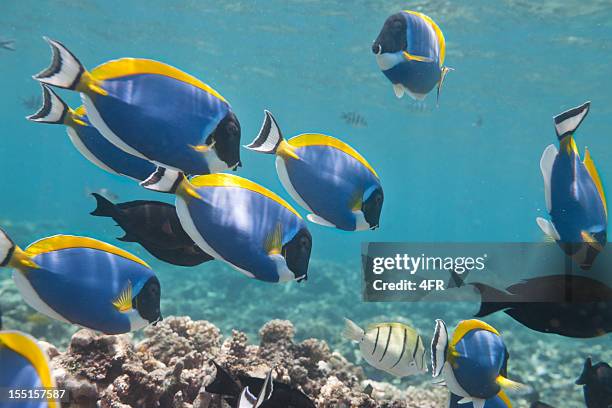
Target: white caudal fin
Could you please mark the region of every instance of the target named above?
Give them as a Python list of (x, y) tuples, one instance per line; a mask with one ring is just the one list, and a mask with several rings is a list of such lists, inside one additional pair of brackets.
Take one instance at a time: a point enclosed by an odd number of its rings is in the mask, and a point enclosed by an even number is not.
[(183, 173), (175, 170), (167, 169), (159, 166), (154, 173), (150, 175), (147, 179), (139, 184), (149, 190), (154, 191), (168, 193), (175, 193), (177, 189), (185, 177)]
[(284, 139), (283, 138), (282, 133), (276, 121), (271, 112), (264, 110), (265, 117), (261, 128), (257, 136), (250, 144), (245, 146), (248, 149), (263, 153), (271, 154), (275, 154), (279, 146)]
[(242, 391), (240, 395), (239, 400), (237, 407), (238, 408), (254, 408), (255, 406), (256, 401), (256, 397), (251, 393), (248, 387), (245, 387)]
[(271, 398), (274, 390), (273, 379), (272, 377), (274, 369), (271, 369), (268, 373), (265, 379), (258, 397), (254, 408), (258, 408), (267, 400)]
[(432, 372), (432, 376), (435, 378), (440, 375), (444, 366), (446, 359), (446, 354), (448, 343), (448, 334), (446, 325), (443, 320), (437, 319), (434, 334), (431, 345)]
[(486, 400), (478, 398), (473, 398), (471, 402), (472, 402), (474, 408), (484, 408), (486, 401)]
[(32, 77), (36, 80), (54, 86), (67, 89), (75, 89), (79, 83), (83, 74), (86, 72), (85, 69), (78, 59), (61, 43), (46, 37), (42, 38), (48, 43), (52, 50), (52, 60), (50, 66)]
[(54, 124), (60, 124), (65, 122), (66, 115), (68, 114), (69, 109), (65, 102), (50, 88), (46, 84), (41, 84), (43, 99), (43, 106), (35, 113), (25, 118), (34, 122)]
[(554, 117), (554, 123), (556, 132), (559, 140), (568, 135), (573, 134), (580, 125), (588, 113), (590, 108), (590, 101), (584, 102), (584, 104), (566, 111)]
[(545, 235), (556, 241), (560, 241), (560, 236), (557, 231), (553, 224), (549, 221), (541, 217), (536, 217), (536, 221), (538, 225)]
[(322, 226), (331, 227), (335, 228), (335, 225), (321, 217), (315, 214), (309, 214), (308, 213), (307, 218), (309, 221)]
[(540, 163), (540, 167), (544, 182), (545, 199), (547, 211), (550, 213), (552, 205), (551, 200), (551, 181), (552, 173), (554, 162), (558, 154), (558, 150), (553, 144), (547, 146), (543, 153), (541, 157)]
[(397, 98), (401, 98), (403, 97), (405, 92), (406, 92), (406, 88), (401, 84), (393, 84), (393, 89), (394, 93)]
[(342, 334), (344, 338), (348, 339), (353, 341), (362, 342), (365, 334), (364, 330), (359, 327), (359, 326), (349, 319), (345, 318), (345, 326)]
[(4, 230), (0, 229), (0, 267), (4, 267), (7, 266), (11, 259), (15, 249), (15, 244), (6, 233)]

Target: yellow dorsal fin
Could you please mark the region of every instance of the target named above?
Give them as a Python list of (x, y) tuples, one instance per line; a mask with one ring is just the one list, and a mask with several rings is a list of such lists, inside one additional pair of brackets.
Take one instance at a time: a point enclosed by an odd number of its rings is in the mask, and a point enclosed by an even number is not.
[(586, 168), (598, 191), (600, 197), (602, 201), (607, 219), (607, 206), (605, 194), (602, 183), (597, 170), (589, 152), (588, 148), (585, 148), (585, 157), (583, 162)]
[(207, 175), (199, 176), (193, 178), (188, 182), (195, 187), (234, 187), (243, 188), (258, 193), (275, 201), (293, 213), (301, 219), (302, 218), (296, 210), (287, 202), (279, 196), (262, 186), (247, 179), (234, 175), (222, 173), (216, 173)]
[(377, 178), (379, 178), (376, 172), (366, 160), (365, 158), (349, 145), (342, 141), (333, 137), (327, 135), (314, 133), (307, 133), (305, 134), (301, 134), (290, 139), (288, 142), (292, 146), (297, 148), (307, 146), (314, 146), (319, 145), (332, 147), (339, 150), (352, 157), (363, 165)]
[(266, 252), (270, 255), (277, 255), (281, 253), (282, 249), (282, 225), (278, 222), (273, 231), (267, 236), (265, 243), (265, 248)]
[(95, 80), (100, 81), (121, 77), (142, 74), (151, 74), (167, 76), (186, 83), (203, 90), (226, 103), (228, 102), (215, 90), (200, 80), (187, 73), (167, 64), (154, 60), (138, 58), (123, 58), (109, 61), (93, 69), (90, 76)]
[(112, 301), (113, 306), (120, 312), (124, 313), (130, 311), (132, 308), (132, 285), (129, 279), (126, 286), (120, 293), (115, 300)]
[(86, 248), (98, 250), (110, 253), (119, 256), (137, 263), (147, 268), (151, 269), (149, 265), (142, 260), (124, 250), (98, 240), (91, 238), (68, 235), (54, 235), (56, 236), (47, 237), (33, 243), (25, 249), (25, 253), (28, 257), (33, 258), (39, 254), (73, 248)]
[(465, 320), (460, 322), (454, 332), (452, 340), (451, 345), (454, 346), (468, 333), (473, 330), (483, 330), (488, 331), (497, 335), (501, 336), (499, 332), (495, 328), (484, 322), (476, 319), (471, 319), (469, 320)]
[[(16, 331), (2, 331), (0, 334), (0, 348), (5, 347), (22, 356), (34, 367), (39, 378), (42, 388), (53, 388), (55, 385), (48, 362), (46, 355), (40, 348), (34, 339), (27, 335)], [(46, 405), (50, 408), (57, 408), (59, 404), (54, 400), (48, 400)]]

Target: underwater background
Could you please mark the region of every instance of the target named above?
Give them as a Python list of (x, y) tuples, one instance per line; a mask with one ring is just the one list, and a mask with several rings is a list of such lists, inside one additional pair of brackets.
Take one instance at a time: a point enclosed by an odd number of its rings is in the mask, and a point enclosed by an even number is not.
[[(518, 0), (480, 1), (174, 1), (5, 1), (0, 3), (0, 38), (15, 39), (15, 51), (0, 49), (0, 109), (3, 126), (0, 148), (0, 189), (2, 196), (0, 223), (22, 247), (41, 237), (61, 233), (92, 236), (119, 246), (143, 258), (156, 270), (162, 285), (162, 313), (211, 321), (226, 334), (237, 328), (255, 339), (258, 328), (271, 319), (291, 319), (299, 339), (318, 337), (353, 362), (361, 363), (357, 347), (340, 337), (345, 316), (361, 324), (382, 321), (402, 321), (417, 327), (429, 343), (435, 319), (442, 318), (452, 327), (477, 311), (477, 304), (362, 303), (361, 295), (361, 242), (373, 241), (444, 242), (537, 242), (543, 239), (534, 218), (546, 215), (539, 161), (544, 147), (556, 141), (551, 116), (590, 99), (592, 111), (575, 138), (581, 151), (588, 145), (606, 188), (612, 174), (610, 126), (611, 122), (612, 6), (609, 1)], [(63, 41), (89, 67), (122, 56), (152, 58), (169, 63), (207, 82), (227, 98), (241, 122), (243, 145), (257, 136), (265, 108), (274, 112), (286, 137), (306, 132), (321, 132), (341, 138), (363, 154), (380, 175), (386, 196), (379, 230), (351, 234), (309, 223), (314, 243), (308, 282), (273, 285), (247, 278), (216, 261), (192, 268), (174, 267), (155, 260), (138, 245), (115, 241), (123, 232), (107, 220), (88, 215), (96, 207), (90, 192), (101, 192), (114, 201), (154, 199), (172, 202), (172, 197), (147, 192), (129, 180), (105, 173), (85, 160), (71, 144), (62, 126), (41, 126), (23, 119), (38, 109), (40, 88), (30, 77), (48, 64), (49, 52), (42, 35)], [(398, 100), (378, 67), (370, 48), (386, 18), (403, 8), (425, 12), (440, 25), (447, 40), (446, 64), (456, 70), (447, 76), (438, 108), (433, 95), (421, 106), (406, 98)], [(557, 407), (584, 407), (581, 388), (574, 384), (586, 356), (605, 361), (612, 360), (610, 335), (585, 341), (530, 331), (504, 314), (485, 318), (503, 334), (510, 352), (509, 374), (533, 386), (542, 400)], [(39, 316), (19, 298), (7, 270), (0, 271), (0, 303), (6, 328), (19, 329), (63, 347), (77, 329)], [(271, 157), (243, 150), (240, 175), (252, 179), (293, 202), (279, 183)], [(396, 384), (428, 387), (429, 374), (400, 381), (362, 363), (369, 378)], [(61, 93), (71, 107), (79, 105), (77, 94)]]

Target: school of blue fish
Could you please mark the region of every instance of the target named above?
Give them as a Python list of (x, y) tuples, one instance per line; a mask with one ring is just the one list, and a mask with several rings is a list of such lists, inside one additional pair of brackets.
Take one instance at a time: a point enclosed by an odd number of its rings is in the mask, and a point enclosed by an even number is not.
[[(307, 222), (350, 232), (380, 228), (385, 194), (380, 176), (362, 154), (339, 138), (314, 131), (285, 139), (276, 118), (267, 110), (258, 135), (245, 149), (274, 156), (279, 180), (291, 198), (307, 213), (304, 218), (296, 208), (272, 191), (244, 177), (229, 173), (241, 167), (241, 125), (231, 105), (221, 94), (200, 79), (163, 62), (138, 58), (121, 58), (105, 62), (90, 70), (61, 42), (44, 37), (52, 51), (52, 64), (33, 77), (42, 86), (42, 108), (26, 118), (33, 122), (64, 125), (70, 140), (83, 157), (106, 172), (132, 179), (148, 190), (173, 196), (175, 205), (156, 201), (138, 201), (115, 204), (94, 193), (98, 205), (92, 215), (112, 218), (127, 234), (120, 241), (138, 242), (157, 259), (186, 268), (214, 260), (222, 261), (248, 277), (271, 283), (307, 280), (313, 237)], [(108, 334), (127, 333), (161, 321), (162, 287), (148, 263), (113, 245), (88, 237), (57, 235), (43, 238), (22, 249), (0, 228), (0, 267), (12, 268), (13, 279), (24, 300), (38, 312), (53, 319)], [(581, 160), (574, 134), (591, 109), (589, 102), (555, 116), (554, 124), (559, 146), (549, 145), (539, 162), (544, 180), (545, 204), (551, 219), (537, 218), (540, 229), (587, 272), (607, 243), (607, 207), (603, 185), (588, 149)], [(429, 349), (434, 383), (449, 388), (449, 407), (512, 408), (508, 394), (530, 388), (509, 378), (509, 352), (499, 331), (481, 320), (462, 320), (450, 336), (443, 320), (436, 321)], [(405, 10), (389, 16), (371, 47), (378, 65), (399, 99), (405, 94), (420, 102), (436, 87), (438, 97), (450, 68), (445, 66), (446, 44), (441, 28), (429, 17), (417, 11)], [(377, 323), (364, 330), (347, 319), (344, 337), (358, 343), (363, 357), (371, 366), (399, 377), (428, 372), (424, 339), (414, 328), (400, 323)], [(45, 354), (30, 335), (13, 331), (0, 331), (0, 388), (53, 387), (54, 383)], [(212, 388), (234, 407), (315, 406), (305, 394), (273, 380), (271, 371), (265, 379), (242, 378), (240, 387), (216, 362), (217, 377)], [(589, 408), (611, 401), (610, 367), (603, 362), (594, 367), (589, 359), (578, 382), (585, 385), (585, 397)], [(79, 93), (83, 104), (74, 109), (67, 105), (53, 88)], [(550, 322), (553, 311), (542, 310), (536, 316), (528, 310), (529, 326), (537, 330), (539, 321)], [(610, 332), (609, 324), (592, 328), (592, 337)], [(486, 305), (483, 295), (482, 315), (499, 310)], [(57, 407), (60, 403), (51, 397), (41, 406)], [(582, 328), (573, 338), (590, 331)], [(495, 290), (476, 285), (482, 292)]]

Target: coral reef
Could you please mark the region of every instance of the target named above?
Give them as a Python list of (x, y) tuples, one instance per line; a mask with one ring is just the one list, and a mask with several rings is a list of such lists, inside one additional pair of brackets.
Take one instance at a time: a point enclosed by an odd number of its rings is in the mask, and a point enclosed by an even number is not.
[(147, 327), (144, 340), (134, 341), (131, 335), (110, 336), (100, 335), (88, 330), (81, 330), (74, 334), (66, 351), (62, 353), (49, 343), (42, 343), (50, 358), (58, 386), (68, 390), (72, 407), (92, 407), (113, 408), (146, 407), (219, 408), (227, 407), (220, 397), (207, 392), (206, 387), (215, 377), (215, 367), (209, 362), (214, 359), (234, 375), (243, 374), (262, 377), (274, 366), (276, 379), (299, 388), (311, 397), (318, 407), (363, 407), (426, 408), (443, 406), (446, 398), (444, 390), (428, 391), (412, 388), (402, 391), (392, 385), (366, 380), (363, 371), (329, 348), (325, 341), (309, 339), (297, 343), (294, 338), (295, 328), (289, 321), (275, 320), (266, 323), (259, 331), (260, 345), (249, 344), (245, 333), (233, 331), (231, 337), (223, 338), (218, 328), (206, 321), (194, 321), (187, 317), (169, 317), (155, 326)]

